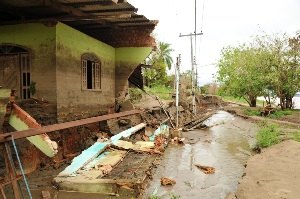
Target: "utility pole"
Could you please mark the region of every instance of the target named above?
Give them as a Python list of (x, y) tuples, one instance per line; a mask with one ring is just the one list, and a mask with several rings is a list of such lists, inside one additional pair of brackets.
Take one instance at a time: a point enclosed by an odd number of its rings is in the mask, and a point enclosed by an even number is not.
[[(180, 34), (179, 38), (180, 37), (184, 37), (188, 36), (190, 37), (191, 47), (191, 54), (192, 78), (192, 91), (193, 103), (192, 101), (193, 109), (193, 114), (196, 115), (197, 113), (196, 106), (195, 91), (195, 87), (199, 86), (198, 85), (198, 73), (196, 61), (197, 38), (196, 40), (197, 36), (202, 35), (203, 35), (203, 32), (197, 33), (197, 5), (196, 0), (194, 2), (194, 23), (194, 33), (192, 33), (185, 35)], [(195, 48), (195, 52), (194, 54), (193, 43), (193, 38), (194, 36)]]
[(179, 123), (178, 119), (179, 111), (179, 91), (180, 87), (179, 89), (180, 81), (180, 70), (181, 60), (181, 56), (179, 53), (179, 57), (178, 55), (175, 69), (175, 73), (176, 89), (176, 129), (178, 129)]
[(191, 79), (192, 83), (192, 94), (193, 100), (192, 105), (193, 109), (193, 113), (195, 116), (197, 112), (196, 109), (195, 90), (195, 82), (197, 82), (197, 80), (195, 76), (196, 72), (195, 74), (196, 62), (196, 56), (194, 56), (193, 43), (193, 37), (199, 36), (204, 34), (202, 32), (198, 33), (194, 32), (196, 33), (192, 33), (184, 35), (180, 34), (179, 37), (190, 37), (191, 47), (191, 62), (192, 70), (191, 68), (192, 75)]

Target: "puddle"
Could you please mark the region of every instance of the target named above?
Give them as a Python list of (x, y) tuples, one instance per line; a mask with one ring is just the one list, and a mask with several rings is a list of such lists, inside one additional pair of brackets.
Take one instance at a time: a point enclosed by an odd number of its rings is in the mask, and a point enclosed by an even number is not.
[[(254, 134), (257, 128), (253, 123), (248, 122), (242, 118), (236, 117), (224, 111), (221, 111), (216, 114), (206, 121), (206, 125), (211, 126), (209, 129), (192, 131), (182, 133), (188, 143), (183, 146), (178, 146), (170, 145), (165, 152), (160, 165), (155, 172), (154, 178), (150, 183), (143, 198), (147, 198), (153, 193), (161, 198), (171, 198), (172, 194), (184, 199), (196, 198), (209, 199), (221, 199), (225, 198), (227, 194), (236, 190), (238, 182), (244, 171), (244, 165), (249, 157), (250, 151), (250, 147), (254, 142)], [(216, 171), (215, 174), (209, 175), (203, 173), (193, 164), (197, 164), (215, 167)], [(177, 182), (174, 186), (164, 187), (160, 185), (160, 177), (168, 177), (173, 179)]]

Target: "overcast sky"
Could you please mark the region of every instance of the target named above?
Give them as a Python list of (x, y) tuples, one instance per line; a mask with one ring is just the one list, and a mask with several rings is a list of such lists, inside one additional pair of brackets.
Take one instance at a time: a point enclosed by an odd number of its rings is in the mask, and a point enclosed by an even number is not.
[[(287, 33), (291, 35), (300, 30), (300, 0), (202, 0), (197, 0), (197, 32), (199, 32), (202, 26), (203, 31), (203, 35), (197, 38), (197, 63), (199, 66), (199, 75), (198, 80), (201, 85), (212, 81), (212, 75), (216, 73), (216, 68), (215, 64), (219, 58), (221, 49), (228, 45), (235, 45), (249, 41), (253, 36), (264, 32), (268, 34), (281, 33)], [(160, 21), (154, 32), (159, 40), (165, 42), (170, 43), (175, 51), (174, 58), (180, 53), (182, 56), (182, 70), (187, 70), (191, 68), (190, 59), (190, 40), (188, 37), (184, 38), (179, 38), (179, 33), (188, 34), (194, 32), (194, 0), (127, 0), (139, 9), (137, 14), (144, 14), (147, 18)], [(203, 1), (204, 1), (204, 13), (203, 10)], [(202, 12), (203, 14), (203, 24), (202, 21)], [(201, 37), (201, 43), (199, 42)]]

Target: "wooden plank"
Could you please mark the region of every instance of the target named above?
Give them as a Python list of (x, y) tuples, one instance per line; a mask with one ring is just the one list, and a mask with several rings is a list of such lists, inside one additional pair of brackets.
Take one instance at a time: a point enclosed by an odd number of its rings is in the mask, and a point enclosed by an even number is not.
[(62, 123), (45, 126), (39, 128), (31, 129), (20, 131), (11, 132), (11, 133), (0, 134), (0, 143), (10, 140), (11, 140), (11, 135), (13, 135), (14, 139), (18, 139), (32, 136), (50, 132), (57, 131), (74, 127), (81, 126), (111, 119), (130, 115), (138, 114), (142, 112), (141, 110), (130, 110), (132, 111), (127, 111), (123, 112), (104, 115), (95, 117), (89, 118), (73, 121)]
[(118, 2), (118, 0), (91, 0), (93, 1), (77, 2), (68, 2), (62, 3), (63, 5), (70, 6), (78, 8), (79, 7), (83, 7), (89, 5), (98, 5), (96, 6), (103, 5), (116, 5)]

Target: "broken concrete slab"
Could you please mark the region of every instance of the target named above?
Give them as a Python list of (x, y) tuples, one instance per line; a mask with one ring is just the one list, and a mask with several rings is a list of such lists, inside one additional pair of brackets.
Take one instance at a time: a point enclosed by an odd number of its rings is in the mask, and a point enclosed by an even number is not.
[(113, 144), (117, 141), (123, 137), (126, 138), (133, 134), (134, 133), (145, 127), (146, 126), (145, 122), (137, 125), (118, 134), (111, 137), (109, 141), (101, 143), (97, 142), (93, 145), (87, 149), (83, 151), (80, 155), (74, 158), (72, 162), (69, 166), (65, 168), (65, 170), (60, 173), (59, 176), (68, 176), (73, 174), (81, 168), (93, 160), (106, 149), (109, 145)]
[[(33, 126), (40, 127), (40, 126), (32, 117), (19, 107), (15, 105), (12, 107), (14, 108), (9, 118), (9, 123), (15, 130), (20, 131), (29, 129), (33, 127)], [(25, 138), (27, 139), (40, 150), (46, 155), (49, 157), (53, 157), (58, 153), (57, 149), (58, 147), (56, 142), (50, 140), (50, 139), (47, 134), (42, 134), (40, 135), (33, 136)], [(23, 117), (25, 118), (27, 119), (23, 119)]]
[[(150, 170), (153, 166), (153, 162), (155, 162), (158, 156), (155, 150), (155, 143), (152, 141), (141, 141), (133, 142), (121, 140), (122, 137), (128, 137), (133, 134), (129, 130), (121, 132), (120, 134), (114, 136), (107, 142), (109, 146), (113, 145), (118, 147), (118, 150), (112, 147), (106, 148), (104, 152), (103, 152), (76, 172), (76, 175), (62, 176), (60, 173), (54, 180), (63, 191), (72, 191), (84, 193), (99, 193), (104, 194), (119, 193), (124, 191), (129, 198), (135, 197), (144, 189), (138, 188), (144, 186), (151, 174)], [(155, 135), (167, 134), (169, 129), (168, 125), (162, 125), (157, 130)], [(145, 127), (144, 123), (135, 126), (137, 130)]]
[(154, 142), (140, 141), (137, 142), (133, 144), (132, 142), (121, 140), (119, 140), (114, 143), (114, 146), (118, 146), (116, 147), (121, 148), (127, 150), (132, 149), (130, 150), (141, 151), (147, 151), (147, 153), (150, 149), (154, 149), (155, 147), (155, 146)]
[[(131, 195), (127, 198), (136, 198), (136, 192), (142, 191), (137, 187), (141, 187), (142, 184), (146, 182), (147, 176), (146, 172), (152, 167), (152, 163), (156, 160), (157, 156), (156, 154), (151, 155), (147, 153), (136, 153), (132, 151), (128, 152), (123, 150), (109, 149), (101, 154), (98, 162), (92, 166), (87, 164), (88, 170), (82, 170), (75, 176), (71, 176), (65, 177), (57, 176), (54, 181), (62, 190), (67, 191), (74, 191), (84, 193), (100, 193), (104, 194), (119, 193), (122, 191), (128, 192), (124, 195)], [(102, 168), (108, 165), (112, 165), (113, 170), (111, 170), (108, 174), (104, 174)], [(130, 189), (123, 190), (124, 186), (128, 188)]]

